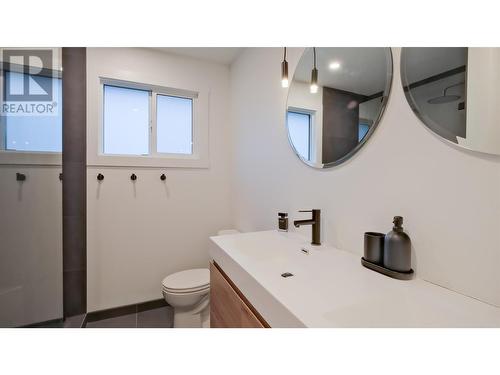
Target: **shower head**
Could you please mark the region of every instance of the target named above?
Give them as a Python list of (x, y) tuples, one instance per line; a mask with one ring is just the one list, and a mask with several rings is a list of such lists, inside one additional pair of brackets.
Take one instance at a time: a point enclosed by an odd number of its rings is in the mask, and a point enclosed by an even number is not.
[(443, 95), (429, 99), (427, 102), (430, 104), (443, 104), (452, 102), (457, 100), (461, 98), (461, 96), (459, 95), (447, 95), (447, 91), (451, 88), (459, 86), (465, 84), (465, 82), (461, 82), (456, 84), (446, 87), (443, 92)]
[(427, 102), (430, 104), (443, 104), (452, 102), (457, 100), (460, 99), (461, 96), (457, 95), (442, 95), (444, 96), (440, 96), (433, 98), (429, 99)]

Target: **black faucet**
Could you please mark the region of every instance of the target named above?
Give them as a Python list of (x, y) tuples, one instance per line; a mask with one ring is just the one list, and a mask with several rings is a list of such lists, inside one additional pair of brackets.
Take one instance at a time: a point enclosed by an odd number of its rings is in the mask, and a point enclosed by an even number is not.
[(311, 245), (321, 245), (320, 238), (320, 219), (321, 209), (314, 209), (310, 210), (302, 210), (298, 212), (312, 212), (312, 219), (306, 220), (294, 220), (294, 226), (299, 227), (303, 225), (311, 225), (312, 229), (312, 240)]

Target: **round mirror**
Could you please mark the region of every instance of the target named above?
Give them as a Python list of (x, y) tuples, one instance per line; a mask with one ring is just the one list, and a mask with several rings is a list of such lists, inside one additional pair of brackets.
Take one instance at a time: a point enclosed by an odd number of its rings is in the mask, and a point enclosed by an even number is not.
[(354, 155), (366, 142), (373, 133), (381, 118), (390, 90), (392, 78), (392, 57), (390, 48), (306, 48), (296, 68), (289, 90), (287, 104), (286, 121), (289, 141), (296, 155), (307, 165), (317, 168), (328, 168), (342, 163)]
[(500, 107), (497, 102), (500, 95), (500, 48), (422, 48), (402, 48), (401, 61), (401, 78), (407, 100), (414, 112), (431, 131), (446, 140), (466, 149), (493, 154), (500, 154), (500, 127), (498, 123), (500, 116)]

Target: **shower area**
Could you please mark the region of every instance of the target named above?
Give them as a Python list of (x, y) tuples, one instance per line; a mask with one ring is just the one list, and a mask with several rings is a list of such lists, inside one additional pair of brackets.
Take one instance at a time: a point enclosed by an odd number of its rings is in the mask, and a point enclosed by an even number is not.
[[(85, 74), (85, 50), (77, 48), (0, 48), (0, 101), (1, 105), (0, 128), (0, 327), (80, 327), (85, 313), (86, 258), (85, 253)], [(80, 85), (68, 90), (68, 84), (75, 80), (80, 80)]]
[(467, 137), (466, 121), (467, 117), (467, 79), (469, 68), (469, 48), (463, 47), (443, 48), (419, 47), (419, 48), (406, 48), (402, 58), (404, 62), (402, 74), (409, 84), (405, 87), (405, 94), (422, 110), (418, 115), (426, 118), (422, 119), (430, 126), (432, 130), (451, 142), (458, 143), (458, 139), (463, 139)]

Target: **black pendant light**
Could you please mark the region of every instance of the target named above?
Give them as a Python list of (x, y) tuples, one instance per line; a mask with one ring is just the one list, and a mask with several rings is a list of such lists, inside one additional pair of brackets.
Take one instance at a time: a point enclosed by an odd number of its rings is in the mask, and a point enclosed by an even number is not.
[(288, 63), (286, 60), (286, 47), (284, 47), (284, 55), (283, 60), (281, 64), (281, 70), (282, 86), (283, 88), (287, 88), (289, 86), (288, 75)]
[(311, 79), (310, 92), (314, 94), (317, 93), (318, 89), (318, 71), (316, 67), (316, 50), (314, 46), (313, 48), (313, 68), (311, 74)]

